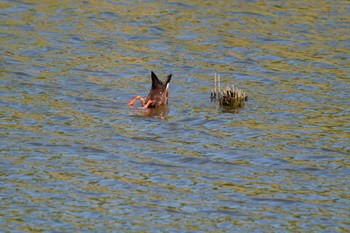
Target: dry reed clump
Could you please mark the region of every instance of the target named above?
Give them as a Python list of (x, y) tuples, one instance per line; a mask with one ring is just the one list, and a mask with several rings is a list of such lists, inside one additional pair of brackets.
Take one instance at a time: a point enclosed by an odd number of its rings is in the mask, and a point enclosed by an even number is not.
[(244, 91), (240, 89), (236, 88), (232, 84), (232, 88), (228, 87), (227, 87), (221, 92), (220, 76), (216, 74), (215, 73), (214, 80), (214, 89), (212, 89), (211, 95), (211, 99), (212, 101), (216, 101), (218, 99), (221, 106), (227, 106), (233, 108), (243, 107), (245, 103), (245, 101), (248, 101), (248, 97)]

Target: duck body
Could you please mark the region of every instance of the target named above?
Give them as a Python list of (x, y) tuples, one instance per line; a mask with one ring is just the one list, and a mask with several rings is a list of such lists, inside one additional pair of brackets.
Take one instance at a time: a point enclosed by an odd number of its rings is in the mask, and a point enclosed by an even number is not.
[(140, 96), (136, 96), (131, 102), (130, 100), (129, 106), (133, 106), (136, 101), (138, 100), (142, 103), (142, 108), (156, 108), (168, 104), (169, 92), (169, 86), (172, 75), (172, 74), (168, 75), (167, 78), (166, 82), (164, 83), (160, 80), (159, 79), (153, 71), (151, 73), (152, 84), (151, 89), (148, 95), (145, 99)]

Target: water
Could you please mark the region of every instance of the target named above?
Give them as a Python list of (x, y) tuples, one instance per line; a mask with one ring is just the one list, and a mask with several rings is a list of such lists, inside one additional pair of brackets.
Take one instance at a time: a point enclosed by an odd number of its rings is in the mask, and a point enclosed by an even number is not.
[[(0, 94), (0, 230), (6, 232), (308, 232), (349, 232), (349, 222), (350, 88), (349, 69), (350, 7), (348, 1), (245, 1), (224, 2), (200, 1), (167, 2), (143, 1), (137, 2), (93, 1), (52, 1), (45, 3), (30, 1), (0, 1), (1, 33)], [(148, 95), (151, 69), (163, 79), (170, 73), (174, 75), (170, 87), (169, 107), (149, 111), (129, 108), (127, 104), (135, 95)], [(220, 73), (223, 86), (234, 84), (246, 91), (250, 98), (244, 108), (234, 111), (223, 110), (209, 99), (215, 73)]]

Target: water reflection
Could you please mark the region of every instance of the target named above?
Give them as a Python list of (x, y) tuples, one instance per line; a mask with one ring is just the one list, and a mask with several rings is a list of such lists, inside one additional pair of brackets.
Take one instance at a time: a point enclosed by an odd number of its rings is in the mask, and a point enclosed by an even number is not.
[[(1, 177), (0, 228), (4, 231), (38, 232), (45, 231), (73, 232), (82, 231), (158, 232), (162, 230), (190, 232), (347, 232), (349, 215), (347, 207), (349, 202), (348, 168), (350, 115), (349, 108), (349, 9), (347, 1), (248, 1), (186, 1), (178, 2), (144, 1), (40, 1), (2, 1), (0, 5), (0, 46), (3, 52), (0, 67), (0, 172)], [(128, 101), (149, 88), (149, 74), (151, 70), (174, 74), (168, 108), (142, 110), (129, 108)], [(228, 114), (209, 98), (214, 73), (220, 73), (227, 83), (232, 83), (246, 91), (251, 98), (237, 114)]]
[(169, 108), (168, 106), (161, 106), (157, 108), (152, 108), (142, 109), (135, 107), (137, 108), (133, 108), (134, 112), (138, 113), (137, 114), (137, 115), (146, 117), (151, 118), (153, 118), (161, 120), (165, 120), (165, 122), (168, 118)]
[(168, 119), (169, 107), (167, 106), (161, 106), (158, 108), (148, 109), (151, 110), (147, 112), (145, 116), (153, 118), (156, 118), (162, 120), (166, 120)]
[[(225, 106), (220, 106), (220, 109), (222, 113), (233, 113), (238, 114), (242, 111), (241, 107), (237, 107)], [(243, 105), (242, 107), (244, 107)]]

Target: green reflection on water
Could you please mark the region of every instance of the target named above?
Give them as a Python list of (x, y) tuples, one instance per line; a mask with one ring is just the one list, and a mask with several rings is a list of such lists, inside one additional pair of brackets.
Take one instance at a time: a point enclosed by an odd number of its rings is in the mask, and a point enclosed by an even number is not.
[[(348, 200), (344, 168), (349, 166), (346, 157), (349, 153), (348, 75), (347, 23), (349, 18), (345, 2), (327, 1), (282, 2), (260, 1), (229, 1), (141, 2), (135, 3), (96, 1), (75, 2), (69, 1), (26, 1), (27, 4), (12, 2), (1, 3), (2, 64), (0, 68), (1, 100), (0, 116), (2, 145), (0, 151), (4, 165), (1, 174), (5, 181), (1, 215), (4, 228), (35, 232), (43, 230), (69, 231), (102, 229), (115, 230), (117, 226), (125, 230), (177, 229), (220, 232), (236, 227), (243, 231), (259, 229), (267, 231), (345, 231), (347, 213), (342, 207)], [(147, 94), (149, 84), (149, 70), (158, 70), (164, 74), (174, 72), (169, 109), (162, 111), (132, 111), (126, 105), (132, 95)], [(220, 112), (205, 99), (209, 96), (214, 72), (222, 73), (223, 80), (228, 86), (232, 82), (245, 89), (252, 98), (241, 112), (234, 114)]]

